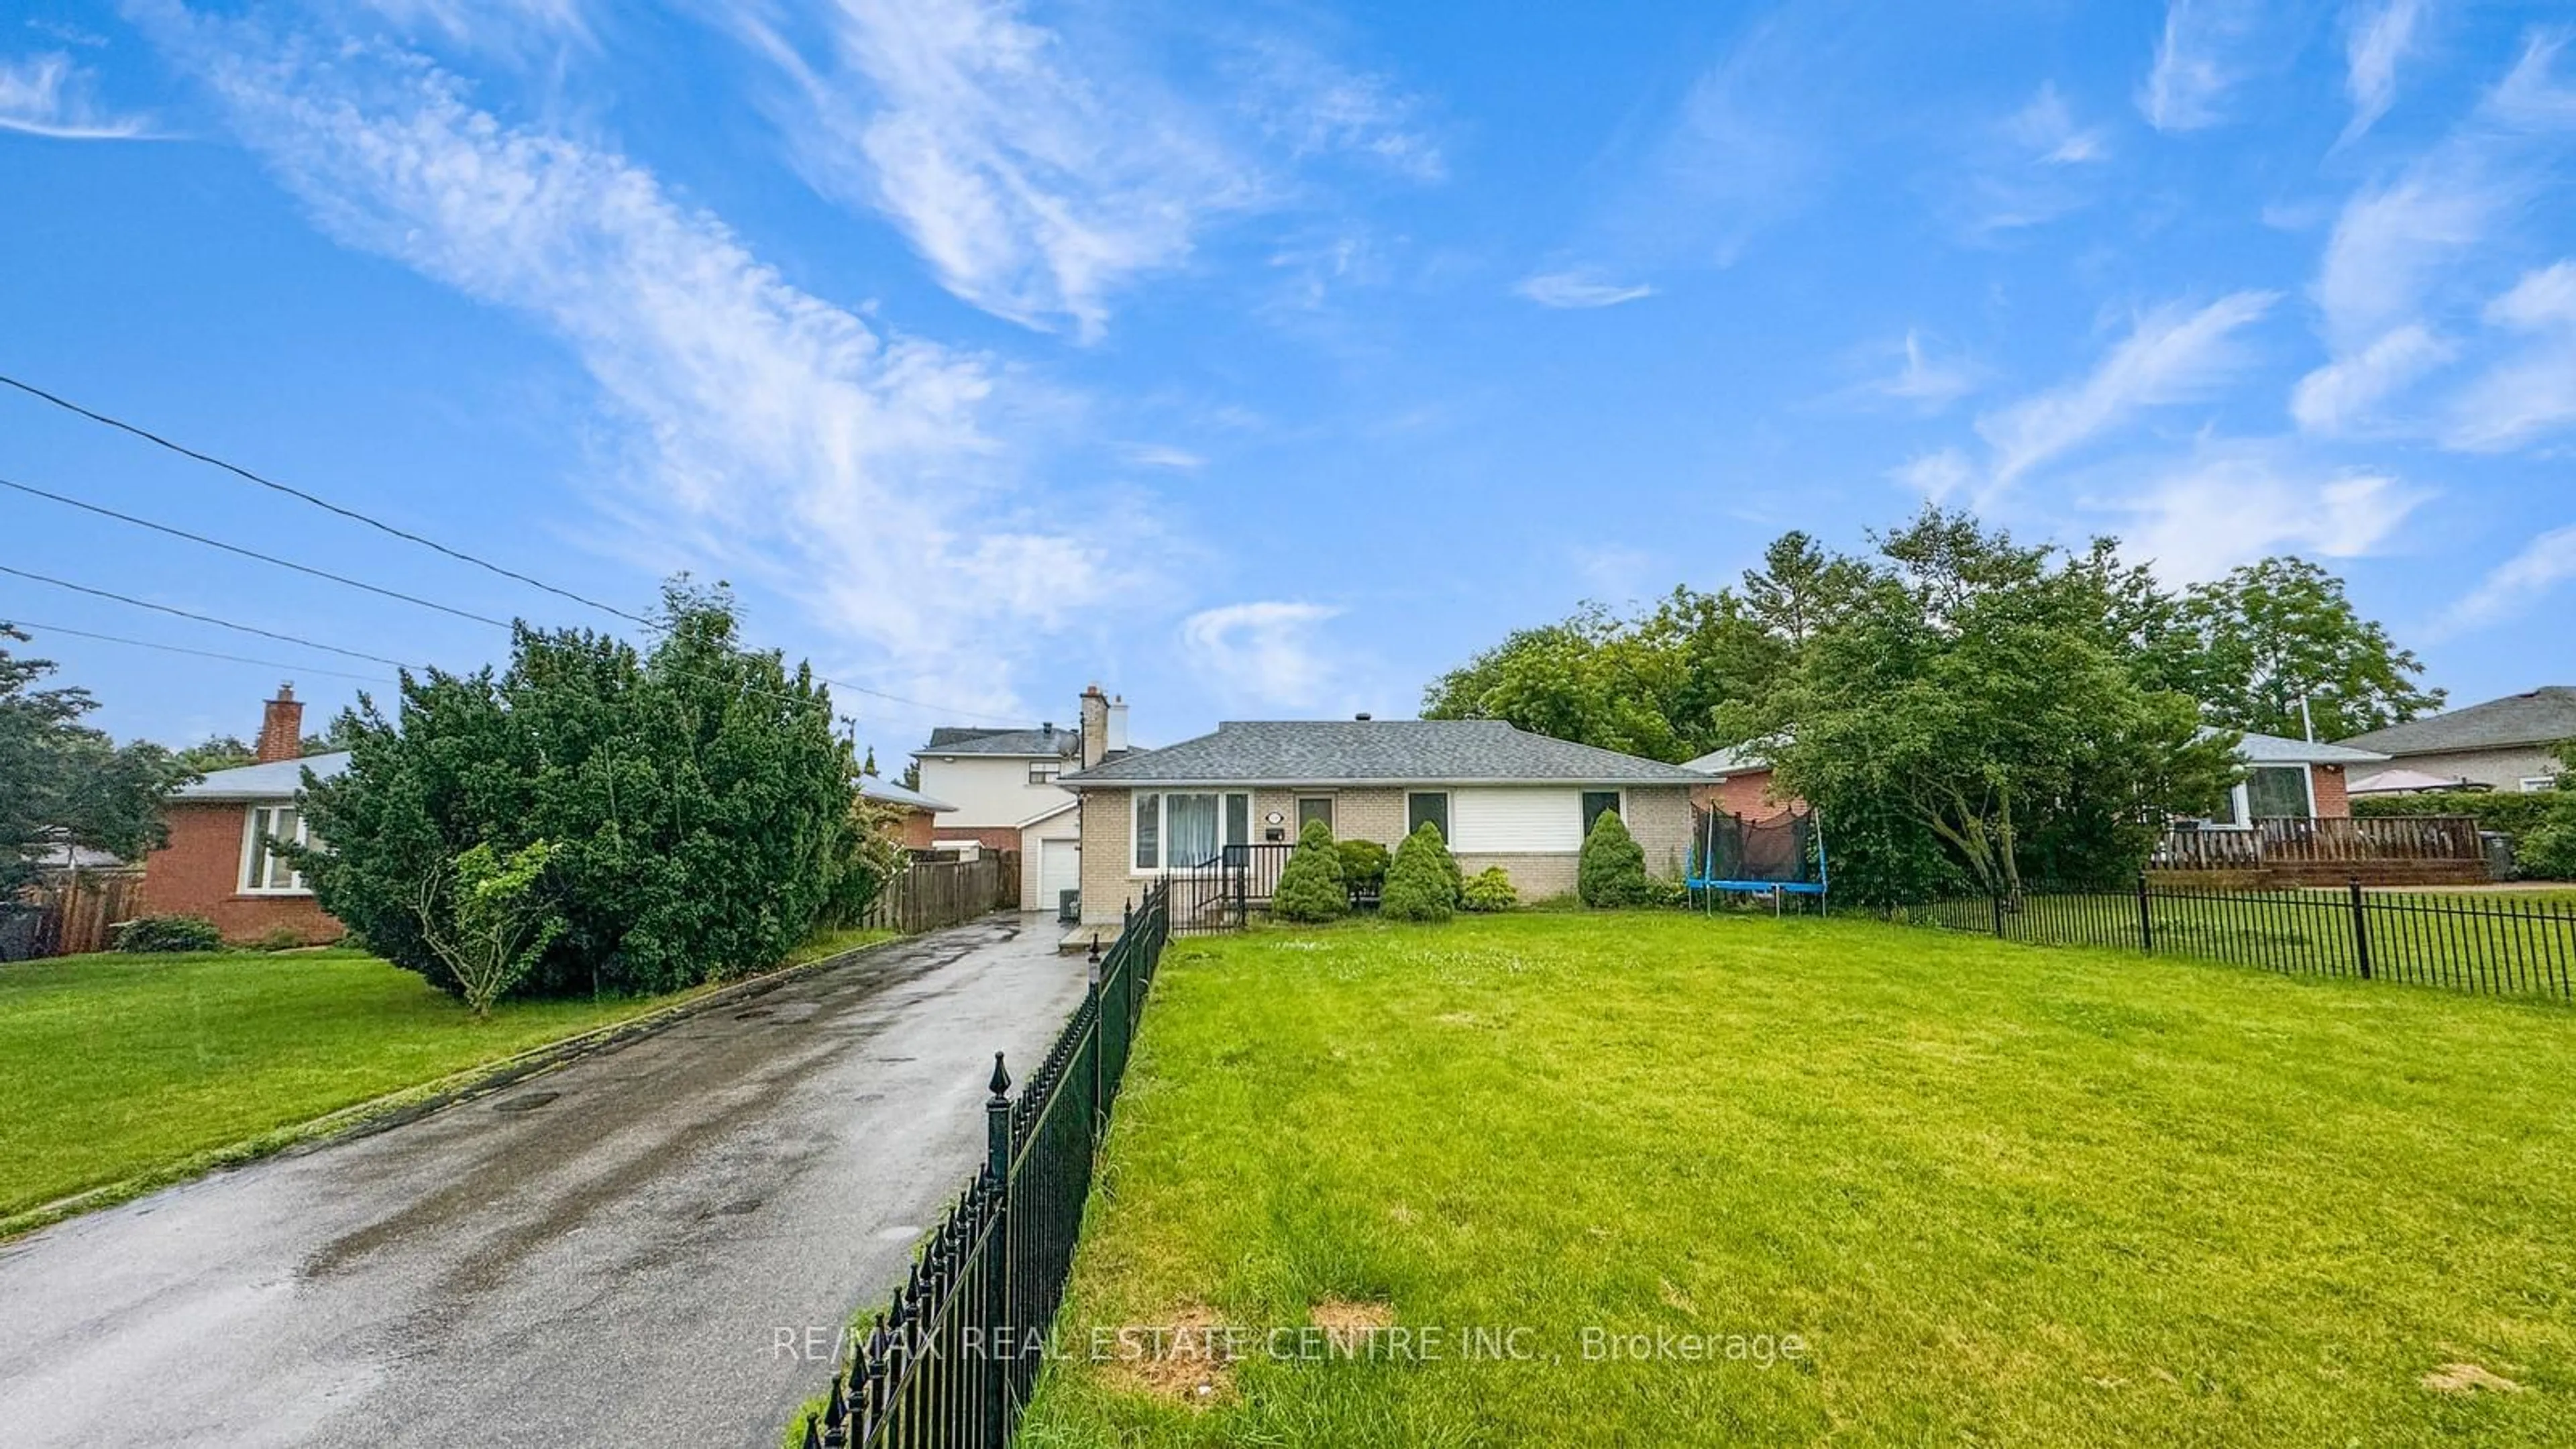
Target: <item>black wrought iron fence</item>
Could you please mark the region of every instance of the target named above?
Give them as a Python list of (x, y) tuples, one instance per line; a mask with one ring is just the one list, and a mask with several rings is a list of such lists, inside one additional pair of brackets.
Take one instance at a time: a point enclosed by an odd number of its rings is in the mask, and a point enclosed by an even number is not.
[(1224, 845), (1216, 856), (1170, 876), (1172, 925), (1177, 933), (1190, 934), (1243, 928), (1254, 912), (1266, 912), (1274, 897), (1279, 877), (1294, 846), (1282, 843)]
[(1045, 1340), (1065, 1290), (1091, 1181), (1095, 1150), (1110, 1118), (1155, 970), (1171, 934), (1170, 885), (1153, 887), (1094, 969), (1084, 1000), (1017, 1097), (999, 1052), (990, 1085), (987, 1160), (945, 1212), (903, 1284), (833, 1376), (822, 1412), (805, 1426), (807, 1449), (951, 1448), (1001, 1449), (1010, 1443), (1041, 1366)]
[(2483, 993), (2576, 999), (2576, 903), (2530, 897), (2366, 891), (2357, 881), (2340, 890), (2231, 891), (2157, 884), (2142, 876), (2131, 892), (2028, 892), (2017, 901), (1981, 898), (1944, 901), (1923, 909), (1929, 924), (2038, 944), (2103, 946), (2207, 959), (2282, 972), (2401, 982)]

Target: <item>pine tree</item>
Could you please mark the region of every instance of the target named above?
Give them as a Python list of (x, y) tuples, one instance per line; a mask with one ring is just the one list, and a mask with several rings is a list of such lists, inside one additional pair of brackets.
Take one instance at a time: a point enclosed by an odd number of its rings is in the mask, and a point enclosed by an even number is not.
[(1344, 882), (1341, 855), (1328, 827), (1320, 820), (1309, 820), (1283, 868), (1273, 894), (1272, 915), (1282, 920), (1301, 923), (1319, 923), (1339, 918), (1348, 910), (1348, 893)]

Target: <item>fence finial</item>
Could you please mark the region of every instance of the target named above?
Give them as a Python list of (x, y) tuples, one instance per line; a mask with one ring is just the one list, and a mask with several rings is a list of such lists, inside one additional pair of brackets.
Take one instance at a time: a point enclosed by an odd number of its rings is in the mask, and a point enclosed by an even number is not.
[(994, 1068), (989, 1084), (992, 1099), (988, 1105), (1005, 1105), (1007, 1101), (1007, 1092), (1013, 1081), (1005, 1068), (1003, 1051), (996, 1051)]

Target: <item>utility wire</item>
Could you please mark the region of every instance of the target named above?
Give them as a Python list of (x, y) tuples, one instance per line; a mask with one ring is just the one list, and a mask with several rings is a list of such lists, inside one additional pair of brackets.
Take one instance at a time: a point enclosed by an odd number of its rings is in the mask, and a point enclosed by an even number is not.
[(192, 648), (38, 622), (8, 614), (0, 621), (37, 635), (57, 634), (126, 645), (169, 653), (260, 666), (303, 674), (315, 674), (358, 681), (389, 684), (397, 682), (386, 676), (368, 675)]
[(511, 622), (444, 604), (268, 554), (0, 477), (0, 487), (54, 501), (80, 510), (382, 596), (495, 627), (508, 628)]
[[(559, 587), (465, 551), (456, 549), (297, 487), (274, 480), (250, 469), (179, 443), (140, 426), (84, 406), (8, 374), (0, 373), (0, 383), (64, 410), (371, 528), (568, 600), (620, 617), (657, 633), (666, 627), (658, 620)], [(137, 524), (353, 586), (483, 622), (499, 623), (482, 616), (262, 555), (13, 483), (18, 489)], [(815, 674), (817, 681), (858, 694), (928, 711), (1027, 727), (1028, 721), (988, 712), (953, 708)]]
[(416, 670), (423, 667), (399, 660), (321, 643), (308, 639), (193, 612), (0, 564), (1, 573), (190, 620), (375, 663)]
[(38, 399), (202, 463), (227, 471), (255, 484), (294, 498), (339, 516), (554, 595), (652, 628), (657, 623), (652, 619), (550, 584), (471, 553), (456, 549), (206, 453), (187, 447), (136, 425), (86, 407), (11, 376), (0, 374), (0, 382)]

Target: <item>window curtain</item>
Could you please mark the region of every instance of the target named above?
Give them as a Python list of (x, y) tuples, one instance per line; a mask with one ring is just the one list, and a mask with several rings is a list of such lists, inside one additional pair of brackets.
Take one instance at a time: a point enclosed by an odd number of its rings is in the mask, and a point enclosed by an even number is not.
[(1217, 854), (1220, 842), (1220, 797), (1214, 794), (1172, 794), (1165, 797), (1166, 864), (1175, 868), (1193, 866), (1208, 861)]

